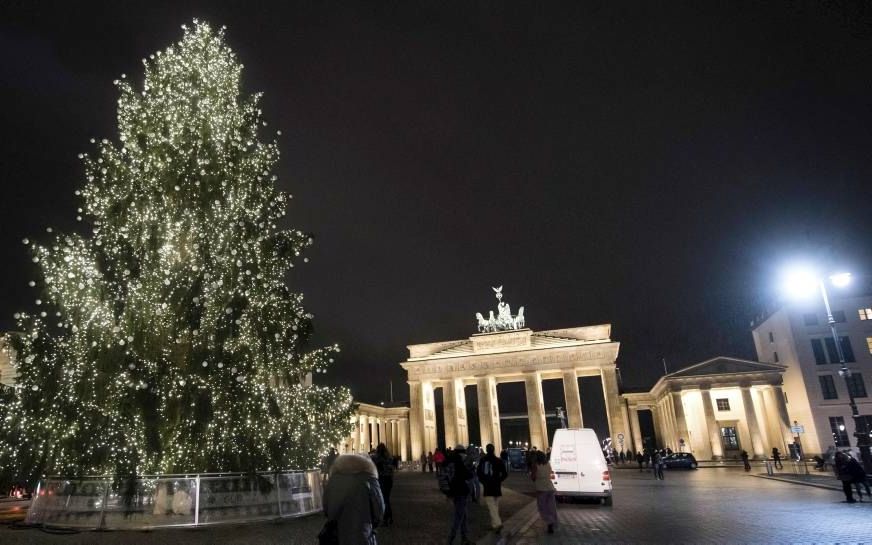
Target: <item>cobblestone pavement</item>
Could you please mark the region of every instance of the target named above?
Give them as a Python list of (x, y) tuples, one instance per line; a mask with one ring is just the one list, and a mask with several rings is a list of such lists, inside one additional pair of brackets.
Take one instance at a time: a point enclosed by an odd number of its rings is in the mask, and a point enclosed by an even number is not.
[[(522, 510), (532, 501), (532, 486), (523, 474), (511, 474), (501, 508), (507, 527), (520, 528), (519, 534), (509, 539), (513, 545), (558, 545), (582, 543), (726, 543), (872, 542), (872, 502), (846, 504), (840, 491), (804, 486), (754, 477), (737, 468), (711, 468), (694, 471), (668, 470), (665, 481), (653, 481), (650, 473), (633, 470), (614, 471), (615, 485), (614, 506), (609, 508), (594, 504), (559, 504), (560, 525), (554, 535), (548, 535), (532, 509)], [(301, 519), (243, 525), (144, 532), (85, 532), (70, 534), (51, 534), (35, 529), (22, 530), (0, 525), (0, 543), (7, 545), (27, 544), (98, 545), (210, 544), (225, 545), (248, 543), (293, 545), (313, 543), (324, 519), (318, 515)], [(438, 492), (432, 475), (400, 473), (397, 477), (393, 497), (397, 525), (379, 531), (379, 545), (418, 545), (445, 544), (452, 506)], [(481, 505), (471, 505), (471, 536), (487, 536), (487, 513)], [(496, 543), (492, 535), (480, 543)], [(520, 513), (510, 522), (512, 513)]]
[[(166, 545), (198, 544), (233, 545), (237, 544), (278, 545), (311, 545), (317, 543), (316, 537), (325, 519), (316, 515), (297, 519), (246, 524), (148, 531), (126, 531), (50, 533), (37, 529), (20, 529), (11, 525), (0, 525), (0, 545), (36, 544), (79, 545)], [(389, 528), (378, 529), (378, 545), (445, 545), (452, 517), (452, 504), (439, 492), (434, 474), (408, 473), (402, 472), (396, 475), (392, 496), (395, 524)], [(470, 509), (470, 537), (475, 538), (488, 533), (489, 519), (484, 505), (471, 504)], [(507, 490), (500, 506), (503, 517), (507, 518), (532, 501), (528, 495)], [(512, 474), (509, 482), (524, 482), (524, 475)]]
[(712, 468), (693, 471), (670, 470), (663, 481), (655, 481), (650, 474), (631, 470), (615, 471), (614, 506), (609, 508), (594, 504), (558, 504), (560, 523), (554, 535), (548, 535), (540, 519), (509, 541), (515, 545), (556, 545), (586, 543), (771, 543), (869, 542), (872, 538), (872, 502), (846, 504), (842, 492), (753, 477), (738, 468)]

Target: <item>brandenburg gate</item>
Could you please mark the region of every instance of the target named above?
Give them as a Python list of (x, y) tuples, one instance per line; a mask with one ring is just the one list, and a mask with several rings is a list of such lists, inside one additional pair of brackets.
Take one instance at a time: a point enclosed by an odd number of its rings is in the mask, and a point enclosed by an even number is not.
[(525, 327), (523, 307), (513, 316), (508, 304), (502, 301), (502, 286), (494, 288), (498, 302), (497, 316), (491, 311), (488, 319), (477, 313), (479, 332), (466, 339), (408, 346), (409, 358), (400, 365), (407, 371), (410, 390), (410, 436), (412, 460), (438, 447), (434, 391), (443, 388), (445, 445), (469, 443), (465, 387), (474, 384), (477, 392), (481, 444), (494, 443), (498, 453), (502, 448), (497, 383), (524, 382), (529, 423), (530, 445), (543, 450), (549, 446), (542, 389), (542, 380), (562, 379), (569, 428), (584, 427), (578, 378), (585, 376), (601, 376), (611, 437), (629, 436), (626, 408), (619, 393), (615, 365), (620, 343), (610, 340), (610, 324), (606, 324), (546, 331), (534, 331)]

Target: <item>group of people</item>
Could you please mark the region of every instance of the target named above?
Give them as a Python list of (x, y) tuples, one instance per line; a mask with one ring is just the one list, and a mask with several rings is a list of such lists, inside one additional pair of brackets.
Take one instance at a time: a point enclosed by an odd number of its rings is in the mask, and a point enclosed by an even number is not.
[(663, 459), (673, 453), (672, 449), (666, 448), (664, 449), (647, 449), (643, 452), (638, 450), (634, 456), (630, 451), (627, 457), (627, 462), (634, 458), (637, 463), (640, 472), (649, 469), (653, 473), (656, 480), (664, 480), (664, 475), (663, 471), (666, 466)]
[[(508, 475), (507, 464), (508, 454), (502, 451), (499, 457), (495, 454), (495, 445), (487, 444), (485, 456), (479, 456), (477, 447), (458, 445), (449, 451), (439, 475), (440, 489), (453, 501), (454, 511), (448, 543), (452, 544), (459, 533), (462, 545), (473, 543), (468, 538), (468, 505), (470, 501), (475, 502), (482, 497), (489, 514), (491, 529), (499, 535), (504, 527), (499, 512), (499, 499), (502, 494), (501, 485)], [(555, 488), (551, 478), (552, 472), (547, 453), (534, 448), (528, 452), (527, 461), (528, 474), (534, 484), (537, 496), (537, 505), (540, 516), (546, 524), (548, 533), (553, 533), (557, 520)]]
[[(331, 453), (328, 457), (328, 474), (323, 501), (327, 521), (318, 537), (321, 544), (362, 545), (376, 545), (376, 528), (393, 524), (391, 500), (394, 472), (397, 468), (397, 458), (392, 456), (384, 444), (380, 444), (370, 456), (351, 454), (338, 455)], [(438, 449), (426, 456), (427, 462), (422, 464), (422, 471), (436, 472), (439, 488), (453, 504), (452, 522), (449, 532), (449, 545), (459, 536), (463, 545), (474, 543), (469, 538), (469, 504), (481, 501), (487, 509), (492, 530), (499, 535), (504, 526), (499, 511), (499, 500), (502, 495), (502, 483), (508, 476), (507, 453), (496, 454), (494, 445), (488, 444), (483, 455), (476, 446), (458, 445), (445, 451)], [(557, 521), (555, 489), (551, 479), (552, 472), (547, 453), (533, 449), (528, 454), (528, 474), (536, 489), (538, 510), (550, 533), (554, 532)]]
[(867, 496), (872, 497), (872, 491), (870, 491), (870, 484), (865, 470), (860, 462), (853, 457), (849, 452), (837, 451), (834, 456), (834, 460), (833, 464), (836, 477), (842, 484), (844, 494), (848, 503), (855, 503), (852, 487), (856, 490), (860, 502), (862, 502), (863, 495), (861, 487), (865, 489)]

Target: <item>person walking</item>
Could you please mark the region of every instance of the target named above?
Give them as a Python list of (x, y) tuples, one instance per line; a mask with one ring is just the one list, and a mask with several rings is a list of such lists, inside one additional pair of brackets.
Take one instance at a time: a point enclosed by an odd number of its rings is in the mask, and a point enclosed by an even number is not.
[(751, 466), (749, 462), (749, 456), (746, 450), (742, 450), (740, 457), (742, 459), (745, 471), (748, 472), (751, 470)]
[(495, 448), (493, 444), (486, 445), (486, 454), (479, 462), (477, 470), (477, 476), (483, 488), (483, 494), (485, 506), (487, 507), (491, 523), (491, 529), (498, 534), (501, 532), (503, 525), (499, 513), (499, 499), (501, 496), (501, 484), (508, 476), (505, 464), (502, 459), (497, 457), (494, 452)]
[(554, 533), (554, 528), (558, 521), (555, 494), (555, 487), (551, 480), (552, 469), (543, 452), (537, 451), (536, 456), (530, 474), (532, 480), (537, 494), (537, 506), (539, 514), (542, 519), (547, 525), (547, 532), (550, 534)]
[(422, 452), (420, 459), (421, 466), (421, 470), (422, 472), (426, 472), (427, 466), (427, 454)]
[(365, 455), (345, 454), (337, 457), (332, 465), (323, 498), (323, 508), (328, 520), (318, 538), (326, 537), (325, 542), (330, 540), (341, 545), (377, 545), (376, 530), (384, 514), (384, 503), (378, 479), (378, 472), (371, 459)]
[(426, 462), (427, 460), (428, 471), (432, 473), (434, 470), (434, 456), (432, 451), (431, 451), (427, 453), (427, 457)]
[(385, 506), (383, 520), (385, 526), (390, 526), (393, 522), (393, 517), (390, 499), (393, 485), (394, 471), (394, 460), (384, 443), (380, 443), (377, 447), (373, 461), (376, 467), (378, 476), (378, 480), (381, 490)]
[(461, 545), (471, 545), (475, 542), (468, 540), (468, 503), (470, 495), (470, 491), (468, 482), (471, 476), (466, 464), (466, 448), (462, 445), (458, 444), (445, 462), (447, 467), (443, 470), (450, 475), (448, 495), (453, 502), (454, 508), (452, 525), (449, 535), (448, 544), (452, 545), (459, 532), (461, 536)]
[(774, 464), (775, 469), (783, 469), (783, 465), (781, 461), (781, 455), (777, 447), (772, 447), (772, 457)]
[(465, 463), (469, 471), (471, 476), (468, 483), (470, 490), (470, 497), (473, 503), (477, 503), (480, 496), (480, 484), (478, 479), (477, 470), (478, 465), (481, 455), (479, 449), (471, 443), (467, 448)]
[(861, 502), (863, 496), (861, 486), (865, 487), (867, 496), (872, 496), (867, 478), (866, 473), (863, 467), (849, 452), (844, 453), (847, 458), (847, 468), (852, 477), (851, 481), (855, 488), (858, 496)]
[(440, 448), (436, 448), (434, 452), (432, 457), (435, 467), (436, 471), (439, 471), (445, 461), (445, 455)]
[[(843, 491), (845, 495), (847, 503), (855, 503), (856, 501), (853, 496), (852, 486), (855, 479), (854, 469), (851, 467), (850, 460), (859, 466), (855, 460), (844, 453), (845, 452), (837, 451), (834, 457), (834, 472), (837, 479), (842, 482)], [(862, 500), (862, 495), (860, 499)]]
[(663, 455), (662, 451), (657, 451), (655, 450), (652, 455), (652, 467), (655, 479), (660, 480), (664, 480), (663, 467)]

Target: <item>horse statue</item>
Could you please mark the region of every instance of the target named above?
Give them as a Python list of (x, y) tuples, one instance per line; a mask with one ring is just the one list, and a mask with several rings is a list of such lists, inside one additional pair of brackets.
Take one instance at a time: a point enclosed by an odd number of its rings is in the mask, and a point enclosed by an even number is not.
[(521, 306), (516, 317), (514, 319), (513, 324), (515, 329), (520, 329), (525, 327), (524, 310), (524, 306)]
[(490, 324), (482, 315), (482, 314), (477, 312), (475, 315), (478, 322), (478, 330), (480, 333), (485, 332), (488, 328)]

